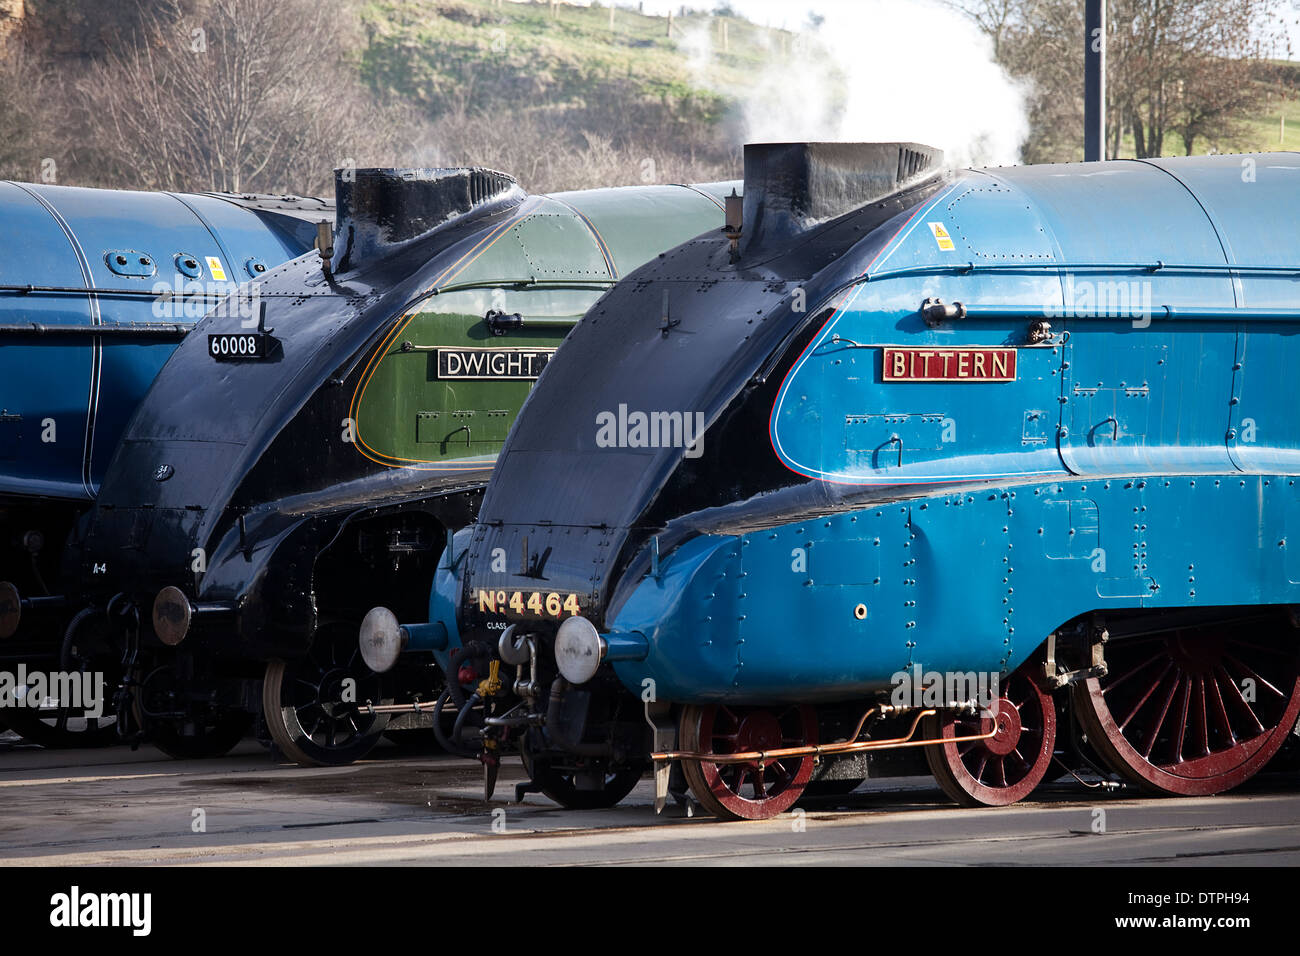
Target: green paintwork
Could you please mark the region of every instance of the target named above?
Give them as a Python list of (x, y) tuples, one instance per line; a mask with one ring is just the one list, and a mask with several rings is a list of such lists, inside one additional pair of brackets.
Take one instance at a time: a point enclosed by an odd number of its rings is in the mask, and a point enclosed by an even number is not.
[[(437, 352), (418, 350), (431, 347), (557, 348), (569, 330), (614, 281), (661, 253), (722, 224), (721, 198), (737, 183), (693, 187), (673, 186), (630, 187), (565, 193), (530, 199), (526, 213), (443, 286), (449, 290), (431, 298), (390, 343), (365, 384), (356, 413), (357, 450), (381, 464), (432, 469), (452, 468), (495, 457), (534, 381), (528, 380), (439, 380)], [(523, 315), (526, 327), (502, 336), (491, 336), (483, 317), (491, 309)], [(529, 320), (551, 320), (552, 326), (528, 328)], [(403, 351), (404, 342), (417, 348)]]

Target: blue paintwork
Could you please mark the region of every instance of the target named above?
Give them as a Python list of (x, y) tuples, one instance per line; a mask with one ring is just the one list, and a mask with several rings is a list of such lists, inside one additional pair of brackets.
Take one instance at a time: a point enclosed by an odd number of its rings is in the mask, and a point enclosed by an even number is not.
[(460, 581), (458, 572), (472, 538), (472, 528), (463, 528), (454, 533), (449, 547), (444, 549), (440, 557), (429, 599), (429, 622), (442, 624), (448, 636), (442, 646), (433, 648), (434, 657), (442, 671), (447, 674), (454, 673), (451, 664), (451, 653), (462, 646), (459, 624)]
[[(1300, 358), (1296, 281), (1300, 244), (1283, 226), (1300, 215), (1300, 156), (1279, 156), (1017, 168), (964, 175), (914, 216), (865, 270), (873, 279), (854, 288), (787, 377), (770, 419), (772, 445), (791, 470), (836, 482), (879, 486), (878, 505), (750, 535), (697, 538), (665, 562), (661, 581), (646, 579), (611, 624), (652, 634), (652, 660), (615, 667), (629, 688), (652, 676), (667, 697), (684, 699), (840, 697), (883, 688), (904, 667), (1004, 672), (1017, 666), (1060, 623), (1092, 610), (1282, 603), (1300, 600), (1300, 566), (1285, 542), (1300, 517), (1297, 468), (1294, 369)], [(1018, 345), (1019, 373), (1015, 383), (884, 383), (874, 364), (884, 346)], [(926, 295), (973, 304), (971, 318), (929, 330), (915, 310)], [(1059, 333), (1052, 342), (1028, 349), (1010, 317), (1035, 313)], [(994, 479), (998, 485), (898, 501), (922, 484)], [(976, 265), (970, 275), (889, 275), (943, 264), (947, 257)], [(952, 252), (942, 251), (927, 224), (938, 221), (955, 240)], [(807, 573), (791, 570), (799, 547), (805, 548)], [(831, 342), (833, 335), (873, 346), (862, 350)], [(1242, 422), (1256, 426), (1251, 442), (1241, 443)], [(1130, 268), (1161, 262), (1157, 271)]]
[(439, 651), (447, 649), (449, 636), (445, 626), (440, 620), (429, 623), (411, 624), (403, 625), (402, 629), (406, 634), (408, 642), (405, 649), (409, 651)]
[[(213, 196), (120, 191), (0, 182), (0, 284), (152, 291), (159, 285), (185, 292), (185, 283), (216, 283), (208, 256), (218, 263), (226, 282), (243, 282), (251, 276), (245, 264), (254, 261), (277, 265), (308, 250), (277, 223), (241, 206)], [(127, 420), (175, 346), (175, 342), (63, 336), (38, 339), (6, 337), (0, 345), (0, 494), (78, 499), (92, 498)], [(163, 308), (150, 296), (0, 292), (0, 325), (31, 323), (68, 326), (156, 323), (195, 323), (207, 307)], [(54, 421), (54, 441), (42, 441), (46, 420)], [(197, 267), (183, 265), (193, 257)]]
[[(1300, 367), (1300, 160), (1295, 153), (965, 171), (925, 204), (865, 237), (832, 269), (861, 277), (832, 300), (835, 310), (792, 366), (772, 407), (768, 437), (779, 460), (795, 474), (837, 486), (825, 516), (737, 533), (701, 533), (667, 552), (605, 621), (610, 635), (644, 635), (651, 647), (644, 661), (619, 661), (613, 669), (633, 693), (653, 679), (660, 699), (703, 702), (841, 699), (881, 692), (909, 666), (944, 671), (1007, 672), (1023, 662), (1060, 624), (1089, 611), (1300, 603), (1300, 438), (1295, 370)], [(1019, 370), (1015, 382), (884, 382), (881, 346), (911, 347), (1017, 347)], [(936, 297), (969, 305), (969, 317), (929, 329), (918, 310), (923, 299)], [(443, 567), (431, 613), (454, 622), (455, 582)], [(1030, 346), (1026, 327), (1035, 317), (1052, 323), (1052, 339)], [(808, 282), (810, 310), (832, 277), (830, 269)], [(954, 246), (943, 250), (930, 224), (942, 224)]]
[[(742, 535), (704, 535), (691, 540), (662, 562), (660, 578), (646, 577), (619, 612), (611, 629), (645, 634), (653, 650), (645, 662), (615, 664), (619, 679), (639, 693), (644, 679), (654, 679), (660, 698), (684, 701), (732, 700), (753, 702), (854, 697), (887, 690), (896, 674), (916, 664), (924, 670), (999, 673), (1016, 668), (1061, 622), (1093, 610), (1290, 603), (1300, 599), (1300, 493), (1296, 478), (1229, 475), (1060, 481), (939, 493)], [(1188, 534), (1188, 524), (1196, 514), (1210, 519), (1214, 533)], [(796, 570), (797, 549), (804, 549), (804, 570)], [(854, 615), (859, 602), (868, 608), (865, 620)]]
[[(1160, 471), (1203, 473), (1233, 469), (1226, 435), (1237, 350), (1251, 341), (1233, 321), (1237, 308), (1297, 308), (1295, 272), (1233, 276), (1229, 266), (1297, 267), (1297, 244), (1271, 228), (1288, 208), (1294, 216), (1300, 191), (1300, 160), (1294, 153), (1254, 158), (1254, 181), (1243, 181), (1242, 157), (1213, 157), (1188, 161), (1102, 163), (1093, 167), (1033, 166), (967, 172), (910, 217), (880, 254), (862, 265), (872, 279), (851, 289), (786, 379), (772, 415), (771, 440), (780, 460), (799, 474), (844, 483), (917, 482), (1059, 474), (1118, 474)], [(1057, 331), (1088, 334), (1086, 350), (1076, 340), (1020, 351), (1018, 381), (1002, 385), (877, 382), (878, 346), (1023, 345), (1023, 338), (1008, 336), (1008, 315), (1036, 314), (1055, 322)], [(931, 331), (916, 311), (927, 295), (973, 304), (979, 312), (966, 321)], [(1164, 319), (1164, 307), (1201, 310), (1219, 320)], [(942, 251), (928, 226), (940, 222), (954, 239), (954, 250)], [(1162, 393), (1144, 398), (1133, 390), (1163, 378)], [(1269, 240), (1250, 230), (1252, 214), (1271, 230)], [(1271, 445), (1272, 470), (1292, 455)], [(1098, 428), (1114, 417), (1110, 439), (1101, 442)], [(1222, 223), (1210, 219), (1207, 209), (1230, 210)], [(1260, 329), (1268, 337), (1286, 333), (1285, 325)], [(904, 446), (900, 467), (897, 443), (885, 444), (896, 433)], [(974, 397), (977, 414), (957, 414)], [(1107, 322), (1102, 298), (1118, 307)], [(1154, 274), (1136, 264), (1166, 264)], [(841, 340), (872, 345), (860, 351)], [(969, 262), (971, 274), (952, 274)]]

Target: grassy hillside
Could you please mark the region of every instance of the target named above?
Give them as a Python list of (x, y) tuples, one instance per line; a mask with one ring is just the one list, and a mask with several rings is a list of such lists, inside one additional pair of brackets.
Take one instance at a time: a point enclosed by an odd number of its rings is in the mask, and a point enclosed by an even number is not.
[[(1194, 144), (1193, 155), (1203, 155), (1213, 151), (1221, 153), (1234, 153), (1300, 150), (1300, 64), (1278, 61), (1259, 65), (1256, 71), (1260, 82), (1272, 88), (1266, 104), (1260, 112), (1239, 117), (1231, 124), (1233, 128), (1213, 138), (1199, 137)], [(1179, 134), (1171, 130), (1165, 134), (1164, 155), (1182, 155), (1186, 153), (1185, 143)], [(1121, 157), (1134, 156), (1134, 142), (1131, 134), (1126, 134), (1121, 143)]]
[[(367, 39), (361, 58), (363, 76), (381, 91), (414, 101), (435, 117), (452, 110), (563, 108), (597, 110), (630, 101), (684, 110), (684, 119), (716, 123), (722, 120), (726, 103), (694, 78), (686, 55), (694, 44), (710, 40), (715, 50), (708, 73), (713, 88), (742, 85), (746, 72), (759, 66), (767, 49), (779, 49), (791, 36), (737, 19), (694, 15), (673, 19), (670, 37), (668, 18), (644, 16), (628, 10), (609, 8), (506, 3), (498, 7), (490, 0), (372, 0), (361, 8)], [(722, 52), (722, 23), (726, 23), (728, 51)]]
[(490, 0), (361, 0), (362, 39), (357, 58), (361, 79), (387, 100), (411, 105), (428, 125), (421, 162), (484, 164), (510, 171), (531, 189), (549, 190), (630, 183), (722, 179), (738, 175), (741, 132), (735, 125), (733, 104), (720, 90), (739, 90), (770, 56), (792, 48), (794, 35), (734, 18), (695, 14), (674, 18), (644, 16), (632, 10), (494, 2)]
[[(1271, 65), (1277, 84), (1277, 92), (1272, 96), (1263, 114), (1243, 118), (1244, 132), (1242, 140), (1248, 151), (1300, 150), (1300, 63), (1276, 63)], [(1285, 118), (1284, 135), (1282, 122)]]

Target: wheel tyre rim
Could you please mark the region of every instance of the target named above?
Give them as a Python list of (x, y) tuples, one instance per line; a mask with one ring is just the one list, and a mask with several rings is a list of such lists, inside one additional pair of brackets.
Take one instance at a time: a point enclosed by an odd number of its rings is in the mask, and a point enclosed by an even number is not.
[[(1287, 636), (1252, 638), (1217, 632), (1176, 632), (1171, 635), (1117, 641), (1108, 652), (1111, 674), (1077, 684), (1073, 696), (1089, 742), (1110, 769), (1148, 791), (1173, 795), (1196, 796), (1222, 792), (1244, 783), (1264, 766), (1281, 747), (1300, 715), (1300, 674), (1294, 648), (1287, 648)], [(1245, 700), (1241, 684), (1246, 677), (1254, 682), (1254, 702)]]
[[(1040, 666), (1036, 657), (1004, 680), (995, 718), (985, 715), (941, 715), (927, 720), (926, 734), (947, 740), (943, 745), (926, 747), (928, 764), (945, 793), (962, 805), (1006, 806), (1025, 798), (1042, 782), (1050, 766), (1055, 747), (1057, 725), (1054, 701), (1029, 669)], [(958, 742), (953, 738), (983, 735), (996, 727), (997, 734), (986, 740)]]
[(357, 699), (389, 703), (379, 693), (379, 678), (360, 663), (359, 647), (355, 648), (346, 662), (339, 662), (335, 641), (325, 647), (317, 644), (308, 656), (291, 662), (275, 660), (268, 664), (263, 686), (263, 709), (268, 729), (277, 746), (288, 757), (301, 765), (334, 766), (350, 763), (366, 755), (375, 747), (388, 723), (388, 716), (381, 714), (363, 715), (355, 705), (340, 706), (337, 701), (344, 677), (357, 679)]
[(178, 731), (174, 721), (147, 717), (143, 703), (146, 694), (159, 692), (155, 681), (172, 679), (170, 665), (163, 665), (143, 676), (132, 697), (131, 710), (133, 718), (147, 740), (174, 759), (201, 759), (222, 756), (238, 744), (253, 723), (254, 715), (241, 711), (222, 709), (209, 713), (200, 733), (192, 735), (186, 735)]
[[(814, 770), (815, 759), (812, 755), (771, 761), (761, 768), (755, 760), (740, 764), (720, 764), (707, 761), (683, 760), (682, 765), (687, 781), (699, 804), (719, 818), (757, 820), (771, 818), (789, 809), (803, 794)], [(809, 705), (790, 705), (784, 708), (732, 707), (723, 704), (685, 707), (681, 719), (681, 748), (686, 751), (721, 754), (817, 745), (818, 730), (815, 710)]]

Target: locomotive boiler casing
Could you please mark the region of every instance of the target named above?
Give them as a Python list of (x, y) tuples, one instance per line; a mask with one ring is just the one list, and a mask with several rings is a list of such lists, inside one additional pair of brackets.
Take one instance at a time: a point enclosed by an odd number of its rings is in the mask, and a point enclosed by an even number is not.
[[(59, 558), (72, 521), (93, 501), (127, 421), (170, 354), (199, 318), (237, 287), (311, 248), (315, 220), (333, 217), (331, 203), (294, 197), (141, 192), (0, 182), (0, 400), (0, 576), (23, 601), (63, 595)], [(20, 607), (4, 608), (2, 632), (19, 629)], [(6, 655), (26, 656), (33, 648), (13, 638), (2, 647)]]
[[(0, 182), (0, 213), (6, 224), (0, 256), (0, 339), (4, 342), (0, 429), (0, 494), (91, 499), (129, 416), (181, 336), (229, 290), (310, 249), (293, 220), (309, 203), (323, 219), (333, 207), (309, 200), (262, 201), (212, 195), (136, 192)], [(53, 418), (55, 440), (42, 440), (42, 421)], [(175, 301), (159, 294), (174, 291)]]
[[(819, 218), (816, 187), (791, 200), (790, 187), (854, 165), (843, 148), (815, 145), (747, 148), (744, 234), (735, 254), (724, 237), (699, 237), (629, 276), (592, 310), (528, 401), (503, 451), (454, 583), (441, 580), (436, 594), (459, 593), (456, 634), (465, 637), (515, 622), (544, 634), (575, 612), (594, 623), (609, 664), (630, 692), (676, 702), (830, 701), (885, 695), (909, 671), (1010, 673), (1061, 624), (1090, 613), (1126, 620), (1175, 609), (1202, 621), (1224, 609), (1293, 604), (1300, 596), (1294, 552), (1300, 431), (1290, 413), (1300, 320), (1293, 289), (1300, 248), (1283, 234), (1300, 211), (1300, 159), (1291, 153), (938, 172), (935, 168), (838, 211), (833, 187)], [(703, 436), (694, 447), (653, 439), (654, 415), (700, 415)]]
[[(179, 650), (231, 661), (238, 673), (252, 679), (266, 658), (301, 656), (322, 625), (358, 621), (379, 592), (416, 595), (397, 606), (421, 612), (433, 565), (447, 532), (468, 522), (518, 405), (573, 324), (619, 276), (660, 251), (721, 222), (721, 187), (654, 186), (530, 196), (503, 174), (485, 170), (361, 170), (338, 173), (339, 223), (327, 272), (313, 255), (268, 272), (262, 285), (257, 323), (211, 314), (171, 358), (128, 428), (94, 511), (79, 530), (75, 575), (96, 603), (120, 594), (143, 611), (142, 639), (153, 648), (183, 640)], [(179, 590), (186, 629), (161, 641), (156, 598), (165, 587)], [(213, 355), (211, 343), (223, 336), (257, 336), (266, 347), (263, 357)]]

